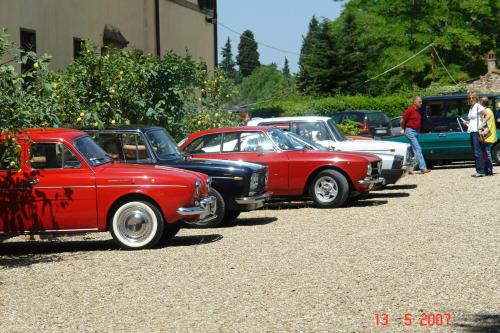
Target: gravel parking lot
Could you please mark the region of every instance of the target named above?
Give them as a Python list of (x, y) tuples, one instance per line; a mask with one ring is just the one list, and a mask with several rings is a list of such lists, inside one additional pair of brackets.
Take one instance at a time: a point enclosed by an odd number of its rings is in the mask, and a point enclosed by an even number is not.
[[(457, 165), (449, 168), (437, 169), (429, 174), (408, 176), (390, 189), (374, 192), (369, 197), (346, 208), (327, 210), (314, 209), (305, 203), (277, 205), (259, 211), (242, 214), (236, 226), (206, 230), (184, 229), (168, 244), (157, 249), (133, 252), (117, 250), (108, 234), (90, 235), (59, 240), (26, 242), (17, 237), (0, 244), (0, 332), (220, 332), (330, 331), (335, 332), (399, 331), (432, 332), (500, 332), (499, 234), (500, 221), (500, 174), (480, 179), (471, 178), (472, 167)], [(450, 314), (451, 321), (448, 327), (420, 327), (421, 314)], [(412, 327), (404, 327), (404, 313), (411, 313)], [(376, 327), (376, 313), (382, 326), (389, 315), (387, 326)]]

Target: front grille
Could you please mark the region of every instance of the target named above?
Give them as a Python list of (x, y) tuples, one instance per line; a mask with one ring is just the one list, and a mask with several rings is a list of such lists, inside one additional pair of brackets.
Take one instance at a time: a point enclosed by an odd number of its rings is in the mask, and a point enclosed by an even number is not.
[(378, 162), (372, 162), (371, 165), (372, 169), (372, 173), (371, 176), (374, 177), (379, 177), (380, 173), (379, 166), (380, 168), (380, 163)]
[(404, 157), (400, 155), (396, 155), (395, 154), (394, 159), (392, 166), (392, 169), (402, 169), (403, 167)]

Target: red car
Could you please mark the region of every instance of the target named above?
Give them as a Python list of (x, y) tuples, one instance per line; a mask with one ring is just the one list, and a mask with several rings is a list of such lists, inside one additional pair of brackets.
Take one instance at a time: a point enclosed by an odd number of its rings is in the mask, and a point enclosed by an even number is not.
[(319, 207), (338, 207), (345, 203), (349, 195), (355, 196), (368, 191), (379, 181), (379, 172), (381, 165), (381, 161), (379, 157), (373, 154), (351, 153), (298, 149), (282, 131), (274, 127), (242, 127), (207, 130), (190, 135), (180, 147), (195, 158), (205, 158), (237, 160), (266, 164), (269, 168), (269, 189), (275, 197), (311, 197)]
[[(178, 232), (180, 220), (195, 221), (206, 218), (215, 210), (214, 197), (207, 197), (209, 182), (207, 175), (165, 167), (141, 166), (116, 163), (84, 132), (65, 129), (37, 129), (27, 131), (17, 138), (20, 143), (18, 161), (14, 161), (10, 167), (19, 166), (20, 170), (5, 170), (9, 167), (1, 164), (5, 161), (4, 146), (0, 146), (0, 238), (23, 234), (62, 233), (66, 234), (87, 232), (110, 231), (115, 241), (123, 248), (136, 249), (154, 246), (159, 240), (172, 237)], [(0, 135), (0, 142), (5, 142), (5, 135)]]

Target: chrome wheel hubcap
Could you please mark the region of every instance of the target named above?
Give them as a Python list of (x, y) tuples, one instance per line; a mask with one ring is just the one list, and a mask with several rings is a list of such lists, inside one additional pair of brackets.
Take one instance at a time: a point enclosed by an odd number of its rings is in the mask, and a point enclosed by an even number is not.
[(319, 201), (324, 203), (328, 203), (332, 201), (337, 197), (338, 193), (338, 185), (334, 178), (329, 176), (323, 176), (316, 181), (314, 189), (316, 197)]
[(122, 212), (118, 218), (118, 229), (121, 236), (131, 242), (140, 242), (149, 237), (152, 231), (153, 227), (153, 223), (152, 218), (149, 213), (145, 210), (141, 208), (135, 207), (129, 207)]

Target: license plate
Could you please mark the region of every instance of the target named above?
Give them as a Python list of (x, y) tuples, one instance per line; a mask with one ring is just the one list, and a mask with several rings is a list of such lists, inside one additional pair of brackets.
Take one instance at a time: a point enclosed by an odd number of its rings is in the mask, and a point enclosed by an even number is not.
[(376, 130), (376, 133), (379, 134), (386, 134), (387, 132), (387, 130)]

